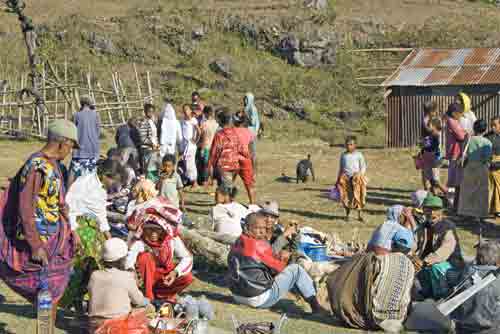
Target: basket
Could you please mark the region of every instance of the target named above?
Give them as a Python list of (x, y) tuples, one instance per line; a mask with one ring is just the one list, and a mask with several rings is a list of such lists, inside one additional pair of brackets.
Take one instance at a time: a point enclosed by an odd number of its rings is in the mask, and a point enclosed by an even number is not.
[(300, 243), (299, 246), (299, 251), (301, 251), (314, 262), (320, 262), (329, 261), (329, 258), (330, 259), (326, 253), (327, 247), (326, 245), (313, 244), (309, 243)]
[[(150, 330), (151, 334), (184, 334), (186, 327), (188, 323), (185, 319), (179, 319), (171, 318), (169, 319), (158, 319), (156, 325), (150, 326)], [(174, 328), (161, 328), (168, 324), (169, 326)]]

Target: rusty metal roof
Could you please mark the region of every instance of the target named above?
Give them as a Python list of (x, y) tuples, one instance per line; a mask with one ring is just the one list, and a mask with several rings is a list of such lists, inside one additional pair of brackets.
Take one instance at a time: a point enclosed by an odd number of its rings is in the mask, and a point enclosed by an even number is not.
[(428, 86), (474, 85), (500, 84), (500, 48), (470, 48), (466, 49), (416, 49), (412, 51), (400, 65), (397, 70), (380, 85), (385, 87), (394, 86), (419, 86), (423, 87)]

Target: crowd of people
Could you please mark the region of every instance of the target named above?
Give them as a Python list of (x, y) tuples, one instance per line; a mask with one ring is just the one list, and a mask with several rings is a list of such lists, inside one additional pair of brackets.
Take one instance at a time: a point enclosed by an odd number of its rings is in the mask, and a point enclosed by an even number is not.
[[(230, 291), (236, 303), (259, 309), (271, 308), (290, 292), (297, 293), (308, 303), (313, 314), (328, 314), (318, 295), (318, 283), (298, 258), (305, 256), (295, 245), (304, 229), (296, 224), (284, 226), (280, 222), (279, 204), (273, 200), (258, 206), (255, 186), (257, 159), (257, 144), (260, 122), (253, 94), (243, 96), (240, 112), (233, 113), (226, 109), (215, 110), (194, 91), (190, 102), (177, 111), (168, 98), (159, 116), (152, 102), (144, 103), (144, 117), (131, 119), (116, 130), (116, 146), (108, 151), (105, 158), (100, 158), (100, 119), (90, 96), (81, 97), (81, 110), (75, 114), (73, 121), (59, 120), (50, 123), (46, 145), (28, 159), (11, 182), (0, 203), (0, 277), (15, 291), (34, 304), (41, 283), (48, 282), (55, 313), (57, 306), (70, 307), (88, 315), (90, 333), (104, 333), (114, 328), (147, 321), (145, 314), (165, 303), (176, 304), (178, 296), (193, 282), (194, 258), (182, 237), (182, 231), (191, 225), (186, 209), (184, 189), (202, 187), (214, 195), (215, 203), (207, 217), (215, 239), (229, 246), (227, 275)], [(422, 171), (423, 189), (412, 193), (412, 207), (398, 205), (388, 208), (385, 221), (374, 230), (366, 249), (344, 255), (344, 263), (328, 272), (326, 282), (331, 312), (349, 327), (371, 330), (401, 331), (412, 301), (445, 298), (470, 271), (482, 273), (500, 263), (497, 242), (481, 243), (477, 249), (477, 260), (471, 265), (464, 260), (455, 225), (444, 212), (482, 219), (500, 213), (500, 177), (498, 165), (500, 160), (500, 118), (492, 119), (492, 132), (486, 135), (486, 122), (474, 119), (468, 95), (460, 94), (444, 115), (440, 115), (437, 104), (426, 102), (421, 151), (415, 162)], [(341, 154), (335, 190), (349, 220), (354, 209), (362, 222), (368, 184), (366, 159), (356, 146), (356, 137), (345, 139), (345, 151)], [(494, 287), (473, 298), (453, 315), (459, 328), (500, 328), (500, 321), (490, 307), (474, 301), (478, 298), (495, 300), (500, 294)], [(310, 156), (297, 164), (297, 182), (306, 182), (315, 175)], [(441, 183), (439, 170), (442, 165), (441, 142), (443, 128), (446, 132), (446, 158), (449, 162), (447, 186)], [(248, 207), (237, 202), (235, 180), (240, 177), (248, 197)], [(68, 174), (62, 162), (72, 153)], [(449, 196), (453, 187), (455, 198)]]

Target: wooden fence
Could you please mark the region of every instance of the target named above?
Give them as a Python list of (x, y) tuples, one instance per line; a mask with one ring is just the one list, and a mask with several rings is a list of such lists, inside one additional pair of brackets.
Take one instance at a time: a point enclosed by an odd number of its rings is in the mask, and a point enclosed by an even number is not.
[(11, 138), (28, 137), (45, 138), (49, 122), (55, 119), (72, 119), (73, 114), (80, 109), (80, 96), (86, 94), (91, 96), (96, 103), (96, 109), (101, 118), (101, 126), (105, 128), (116, 127), (125, 123), (130, 117), (141, 112), (145, 100), (154, 101), (154, 96), (151, 83), (151, 77), (149, 72), (139, 74), (134, 63), (133, 68), (135, 78), (134, 88), (129, 90), (120, 77), (120, 73), (111, 71), (108, 79), (104, 82), (93, 76), (90, 68), (86, 73), (82, 73), (75, 82), (70, 82), (67, 62), (58, 68), (47, 61), (43, 66), (41, 93), (45, 106), (43, 115), (37, 115), (34, 98), (24, 93), (29, 81), (29, 74), (21, 74), (14, 76), (0, 78), (0, 136)]

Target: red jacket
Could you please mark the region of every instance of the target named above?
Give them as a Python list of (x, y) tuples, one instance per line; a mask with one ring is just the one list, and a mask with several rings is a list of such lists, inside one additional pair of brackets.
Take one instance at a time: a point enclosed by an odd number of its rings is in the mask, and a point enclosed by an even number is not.
[(274, 281), (274, 277), (285, 269), (286, 264), (274, 256), (271, 244), (266, 240), (258, 240), (246, 235), (241, 235), (232, 248), (228, 259), (231, 281), (230, 288), (233, 293), (245, 297), (252, 297), (257, 296), (269, 289), (272, 285)]

